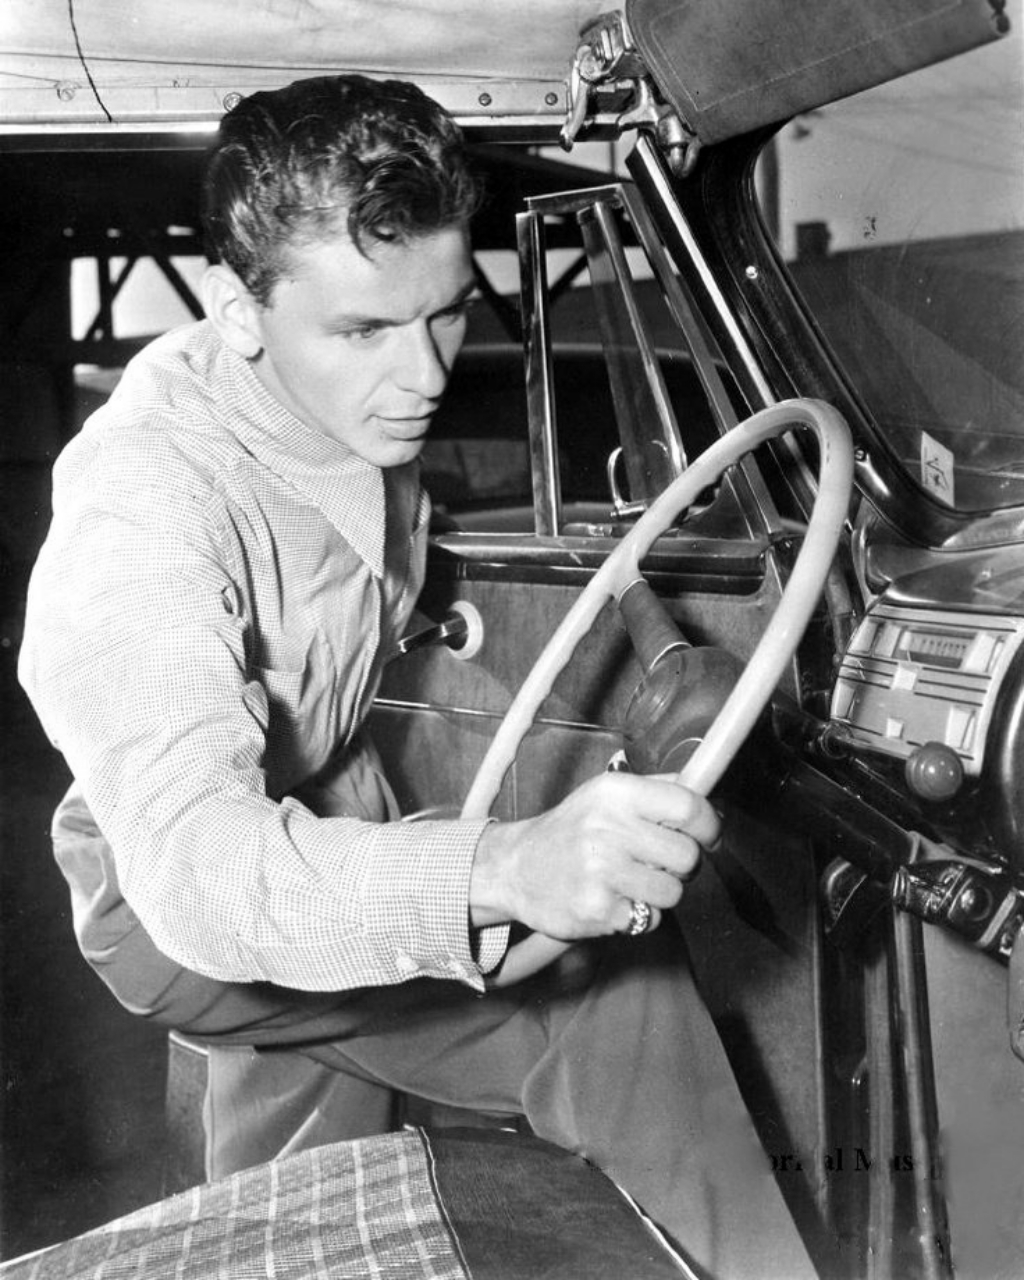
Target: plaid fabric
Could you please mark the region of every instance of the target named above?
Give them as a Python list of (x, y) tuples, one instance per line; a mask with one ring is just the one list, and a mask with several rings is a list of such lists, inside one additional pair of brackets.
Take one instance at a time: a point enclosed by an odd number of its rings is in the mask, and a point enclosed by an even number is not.
[[(76, 892), (79, 936), (95, 927), (97, 952), (111, 952), (121, 892), (161, 952), (193, 971), (227, 981), (266, 980), (291, 989), (336, 990), (401, 982), (417, 976), (453, 977), (482, 990), (481, 970), (495, 965), (505, 946), (501, 929), (474, 946), (468, 935), (467, 882), (482, 823), (383, 824), (386, 791), (357, 735), (374, 695), (385, 656), (408, 618), (422, 581), (428, 511), (415, 464), (381, 471), (295, 418), (268, 393), (248, 365), (202, 323), (167, 334), (130, 363), (114, 395), (62, 454), (54, 473), (54, 519), (31, 584), (20, 674), (47, 731), (65, 755), (110, 849)], [(124, 932), (136, 926), (131, 913), (122, 912)]]
[(418, 1132), (406, 1131), (310, 1150), (189, 1191), (43, 1252), (0, 1266), (2, 1280), (303, 1280), (308, 1277), (360, 1280), (468, 1280), (468, 1273), (440, 1209), (424, 1144)]

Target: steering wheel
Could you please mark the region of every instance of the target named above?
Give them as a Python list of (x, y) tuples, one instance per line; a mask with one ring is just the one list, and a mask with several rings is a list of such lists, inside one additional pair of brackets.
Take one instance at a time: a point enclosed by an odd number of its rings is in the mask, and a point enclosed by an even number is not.
[[(640, 576), (639, 563), (657, 539), (705, 488), (715, 483), (728, 468), (764, 442), (796, 426), (810, 427), (817, 437), (820, 457), (818, 491), (801, 549), (777, 607), (745, 669), (717, 717), (675, 781), (706, 797), (714, 788), (762, 712), (793, 655), (815, 607), (833, 559), (847, 513), (853, 477), (853, 452), (849, 431), (842, 416), (824, 401), (803, 398), (784, 401), (753, 414), (711, 445), (653, 503), (598, 569), (552, 636), (510, 706), (472, 783), (460, 816), (471, 820), (487, 817), (523, 739), (555, 681), (609, 599), (616, 598)], [(574, 944), (534, 933), (509, 949), (501, 969), (489, 982), (494, 987), (518, 982), (552, 962)]]

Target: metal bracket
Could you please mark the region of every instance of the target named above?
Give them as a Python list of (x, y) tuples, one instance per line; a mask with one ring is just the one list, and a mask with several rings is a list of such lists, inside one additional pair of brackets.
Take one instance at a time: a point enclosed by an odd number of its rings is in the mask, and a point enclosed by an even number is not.
[(985, 864), (949, 859), (940, 861), (917, 862), (898, 868), (892, 883), (892, 899), (895, 906), (928, 922), (938, 924), (960, 935), (980, 950), (1007, 962), (1015, 939), (1024, 921), (1024, 892), (1008, 872)]
[(819, 885), (826, 933), (840, 947), (853, 943), (888, 903), (906, 913), (960, 935), (974, 947), (1007, 963), (1015, 940), (1024, 924), (1024, 885), (1007, 869), (978, 860), (954, 855), (950, 847), (934, 843), (918, 833), (909, 832), (912, 845), (908, 860), (897, 867), (888, 882), (874, 878), (841, 856), (834, 859), (823, 872)]
[(866, 932), (874, 919), (887, 904), (886, 886), (843, 858), (839, 857), (832, 860), (824, 870), (819, 881), (819, 888), (825, 934), (833, 944), (842, 949), (852, 945)]
[(570, 150), (592, 116), (596, 113), (595, 101), (600, 93), (631, 91), (632, 104), (617, 117), (616, 126), (620, 132), (635, 129), (651, 132), (666, 156), (669, 167), (677, 176), (687, 176), (695, 165), (700, 149), (699, 139), (686, 127), (675, 110), (661, 100), (641, 56), (634, 46), (625, 16), (621, 11), (602, 14), (584, 29), (571, 66), (567, 83), (566, 118), (560, 137), (562, 148)]

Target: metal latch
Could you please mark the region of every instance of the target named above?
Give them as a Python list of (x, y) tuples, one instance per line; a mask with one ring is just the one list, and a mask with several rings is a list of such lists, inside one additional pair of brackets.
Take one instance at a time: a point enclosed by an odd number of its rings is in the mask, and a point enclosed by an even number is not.
[(567, 83), (566, 119), (560, 134), (561, 146), (569, 151), (591, 117), (597, 113), (596, 100), (600, 93), (632, 91), (632, 104), (616, 118), (616, 127), (621, 132), (631, 129), (647, 129), (653, 132), (673, 172), (684, 177), (693, 169), (700, 147), (699, 140), (684, 124), (675, 110), (661, 100), (640, 54), (635, 46), (624, 14), (620, 12), (602, 14), (584, 28), (571, 66)]

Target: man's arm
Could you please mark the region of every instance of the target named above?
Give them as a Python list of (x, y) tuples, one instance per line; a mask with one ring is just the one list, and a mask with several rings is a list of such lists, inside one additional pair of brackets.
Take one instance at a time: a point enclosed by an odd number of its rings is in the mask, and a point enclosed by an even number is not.
[[(283, 683), (270, 692), (252, 661), (250, 624), (238, 610), (236, 585), (247, 569), (229, 545), (234, 526), (202, 472), (176, 449), (172, 433), (151, 429), (148, 437), (119, 440), (115, 459), (86, 435), (58, 467), (54, 523), (33, 577), (19, 672), (51, 739), (64, 754), (111, 849), (122, 894), (159, 949), (189, 969), (228, 981), (268, 981), (305, 990), (334, 990), (398, 982), (420, 975), (455, 978), (482, 989), (481, 965), (498, 961), (493, 941), (478, 959), (470, 933), (467, 894), (476, 841), (484, 824), (384, 824), (353, 817), (318, 818), (299, 801), (268, 794), (269, 732), (292, 732), (287, 709), (270, 701), (306, 687), (306, 677), (331, 659), (318, 646), (307, 657), (306, 671), (278, 673)], [(319, 729), (330, 751), (331, 716), (326, 712)], [(326, 675), (316, 709), (331, 706)]]
[(713, 838), (714, 818), (703, 804), (666, 782), (612, 774), (587, 784), (546, 815), (508, 824), (445, 822), (380, 824), (351, 817), (319, 818), (297, 801), (268, 796), (264, 771), (270, 713), (266, 690), (251, 674), (244, 621), (232, 611), (225, 551), (194, 474), (176, 474), (174, 456), (161, 456), (151, 487), (141, 492), (138, 466), (112, 476), (99, 467), (78, 480), (76, 499), (64, 499), (34, 581), (22, 670), (30, 696), (82, 785), (97, 822), (114, 848), (122, 891), (160, 949), (189, 968), (226, 980), (265, 980), (302, 989), (329, 990), (396, 982), (420, 975), (454, 978), (482, 988), (481, 974), (500, 960), (505, 931), (485, 929), (482, 940), (471, 937), (470, 928), (519, 920), (534, 929), (570, 938), (607, 933), (625, 925), (631, 897), (667, 908), (696, 857), (696, 843)]

